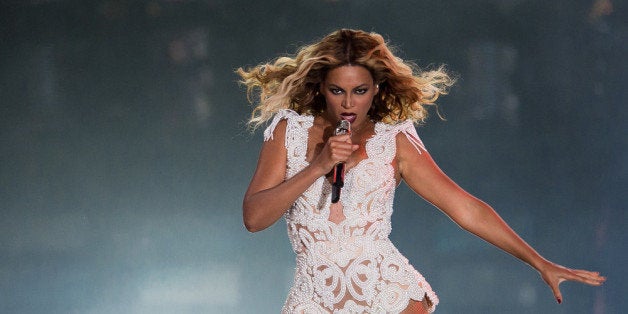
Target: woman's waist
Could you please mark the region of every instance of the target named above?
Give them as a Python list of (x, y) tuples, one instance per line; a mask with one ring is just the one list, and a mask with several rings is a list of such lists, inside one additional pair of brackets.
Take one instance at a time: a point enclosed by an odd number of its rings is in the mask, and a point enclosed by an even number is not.
[(314, 241), (303, 245), (297, 253), (297, 259), (305, 259), (310, 264), (318, 265), (323, 264), (335, 264), (342, 268), (346, 266), (355, 260), (379, 260), (393, 252), (398, 252), (392, 243), (388, 238), (380, 238), (362, 237), (358, 236), (341, 240), (319, 241)]

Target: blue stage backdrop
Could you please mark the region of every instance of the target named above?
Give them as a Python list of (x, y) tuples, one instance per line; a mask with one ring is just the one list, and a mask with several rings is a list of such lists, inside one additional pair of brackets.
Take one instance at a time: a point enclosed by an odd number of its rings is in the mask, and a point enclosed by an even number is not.
[(463, 230), (403, 185), (397, 190), (392, 239), (435, 289), (441, 301), (436, 313), (626, 313), (628, 168), (628, 14), (625, 0), (339, 1), (119, 0), (5, 0), (0, 8), (0, 313), (279, 313), (290, 285), (295, 262), (282, 220), (263, 232), (248, 234), (241, 221), (241, 201), (258, 157), (262, 130), (250, 133), (244, 124), (252, 110), (233, 70), (281, 56), (340, 27), (377, 31), (398, 48), (401, 57), (423, 66), (445, 64), (461, 78), (449, 94), (439, 101), (443, 121), (432, 111), (431, 119), (417, 129), (430, 152), (446, 173), (467, 190), (491, 204), (519, 234), (547, 258), (571, 267), (599, 270), (609, 278), (605, 286), (596, 288), (572, 283), (563, 284), (564, 303), (560, 306), (534, 270)]

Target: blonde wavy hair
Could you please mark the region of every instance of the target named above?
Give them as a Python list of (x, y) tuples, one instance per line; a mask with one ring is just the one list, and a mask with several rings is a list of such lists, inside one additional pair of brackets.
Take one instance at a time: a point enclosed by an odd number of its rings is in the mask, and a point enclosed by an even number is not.
[(288, 56), (280, 57), (269, 63), (264, 63), (249, 69), (238, 68), (236, 72), (243, 79), (239, 81), (247, 87), (247, 97), (250, 103), (258, 103), (254, 109), (248, 122), (253, 130), (273, 117), (276, 112), (282, 109), (291, 109), (300, 114), (317, 115), (324, 111), (326, 106), (324, 97), (319, 94), (319, 87), (329, 70), (346, 65), (359, 65), (369, 70), (376, 84), (379, 84), (379, 92), (374, 99), (368, 114), (372, 120), (392, 124), (405, 120), (411, 120), (416, 123), (424, 121), (427, 117), (427, 105), (434, 105), (438, 97), (446, 94), (455, 81), (445, 70), (444, 66), (425, 71), (419, 69), (414, 63), (406, 62), (395, 56), (381, 35), (358, 30), (340, 29), (328, 35), (318, 42), (301, 47), (294, 57)]

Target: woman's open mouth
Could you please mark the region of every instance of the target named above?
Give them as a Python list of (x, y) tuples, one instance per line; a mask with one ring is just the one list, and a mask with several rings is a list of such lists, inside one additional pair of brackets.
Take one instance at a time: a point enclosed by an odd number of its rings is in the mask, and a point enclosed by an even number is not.
[(357, 117), (357, 115), (353, 113), (340, 113), (341, 119), (348, 121), (353, 124)]

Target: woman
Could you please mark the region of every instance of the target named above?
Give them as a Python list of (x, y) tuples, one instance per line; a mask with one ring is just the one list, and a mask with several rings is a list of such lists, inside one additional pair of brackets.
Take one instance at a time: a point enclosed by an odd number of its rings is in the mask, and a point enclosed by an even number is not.
[[(430, 71), (422, 71), (394, 56), (379, 34), (343, 29), (330, 34), (318, 42), (301, 48), (294, 58), (284, 57), (248, 70), (237, 69), (250, 93), (260, 90), (259, 105), (254, 109), (250, 122), (254, 128), (272, 119), (266, 130), (257, 168), (243, 200), (243, 217), (246, 228), (252, 232), (264, 230), (284, 215), (296, 259), (295, 280), (282, 311), (286, 313), (424, 313), (433, 311), (439, 300), (427, 282), (398, 251), (388, 238), (391, 228), (390, 220), (395, 189), (402, 179), (419, 195), (440, 209), (463, 228), (520, 259), (535, 268), (550, 287), (559, 303), (563, 300), (558, 286), (562, 281), (571, 280), (599, 286), (606, 279), (596, 272), (568, 269), (546, 260), (520, 238), (491, 207), (466, 192), (444, 174), (434, 162), (418, 137), (413, 123), (426, 119), (426, 106), (431, 104), (452, 85), (453, 81), (442, 68)], [(345, 176), (339, 202), (330, 200), (336, 165), (344, 165)], [(352, 130), (345, 134), (333, 131), (340, 120), (349, 121)]]

